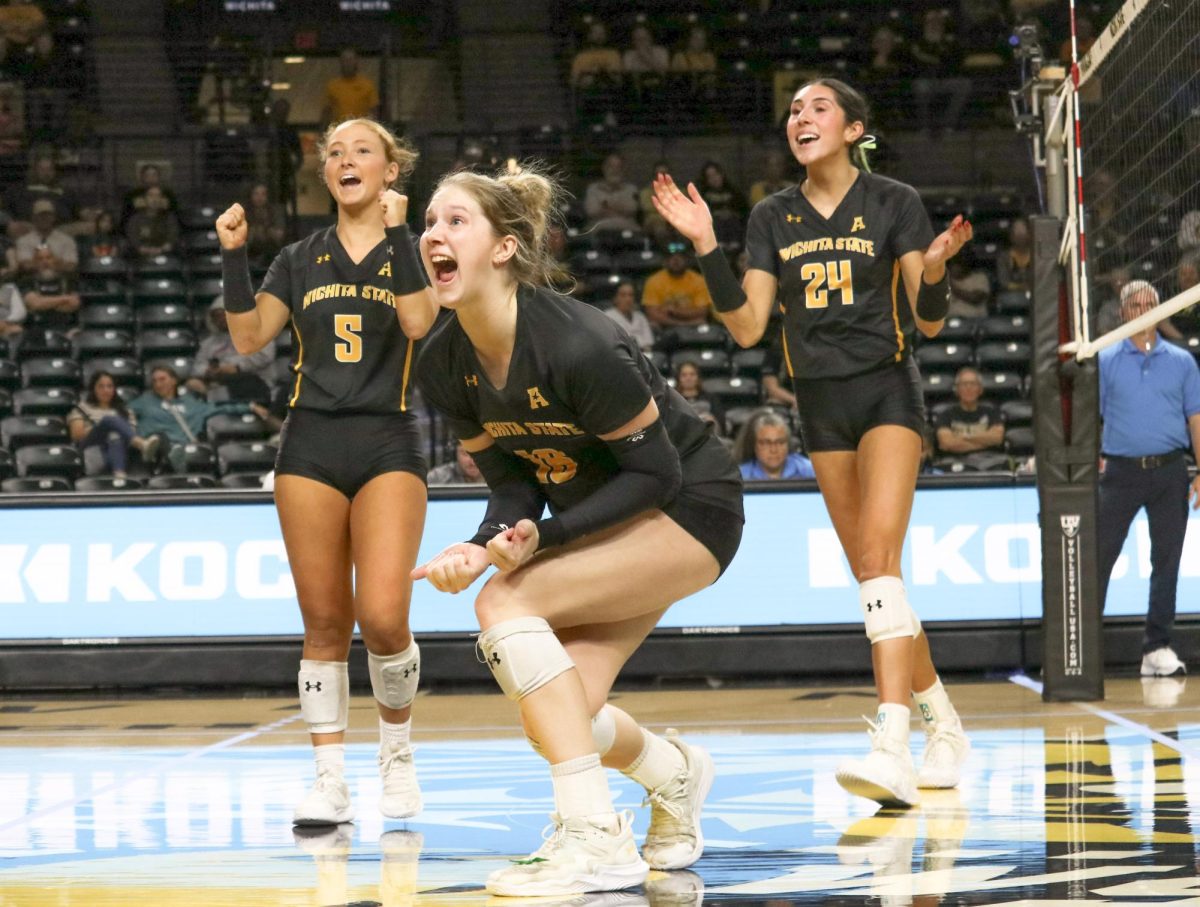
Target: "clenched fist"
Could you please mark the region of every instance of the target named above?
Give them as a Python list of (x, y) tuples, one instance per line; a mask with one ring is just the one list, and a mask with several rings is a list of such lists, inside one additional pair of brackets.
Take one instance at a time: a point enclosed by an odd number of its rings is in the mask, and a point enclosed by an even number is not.
[(244, 208), (238, 203), (234, 203), (216, 219), (215, 226), (219, 241), (223, 249), (232, 251), (241, 247), (246, 244), (248, 229)]
[(390, 188), (380, 192), (379, 201), (383, 215), (385, 227), (395, 227), (403, 225), (406, 221), (408, 200), (407, 196), (401, 194)]

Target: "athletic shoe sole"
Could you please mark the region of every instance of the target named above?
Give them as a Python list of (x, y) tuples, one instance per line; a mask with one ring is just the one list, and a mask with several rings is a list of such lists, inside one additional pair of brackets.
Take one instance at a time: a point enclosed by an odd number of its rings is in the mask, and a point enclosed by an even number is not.
[(405, 810), (390, 812), (384, 809), (383, 804), (380, 805), (380, 812), (384, 817), (392, 819), (406, 819), (418, 815), (423, 809), (423, 802), (419, 799), (416, 805)]
[(549, 879), (538, 882), (510, 884), (488, 880), (485, 885), (487, 891), (495, 896), (523, 897), (564, 896), (594, 892), (617, 891), (638, 886), (644, 883), (649, 873), (649, 866), (640, 859), (637, 864), (623, 864), (612, 866), (601, 866), (593, 874), (577, 876), (569, 880), (561, 879)]
[(916, 794), (911, 799), (906, 799), (900, 796), (895, 792), (875, 782), (848, 771), (839, 770), (835, 774), (836, 779), (840, 786), (852, 794), (873, 800), (884, 806), (908, 808), (916, 804)]

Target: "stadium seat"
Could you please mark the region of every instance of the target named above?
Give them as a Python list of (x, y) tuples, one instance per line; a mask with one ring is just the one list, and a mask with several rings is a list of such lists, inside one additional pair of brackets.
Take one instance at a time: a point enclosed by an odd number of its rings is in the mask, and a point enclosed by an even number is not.
[(22, 386), (54, 386), (75, 389), (81, 384), (82, 372), (80, 364), (71, 358), (49, 358), (31, 359), (21, 365)]
[(759, 381), (767, 358), (767, 350), (760, 347), (745, 349), (739, 349), (734, 351), (731, 356), (731, 368), (734, 376), (749, 377)]
[(12, 453), (5, 448), (0, 447), (0, 480), (9, 478), (14, 475), (15, 469)]
[(1010, 341), (1006, 342), (990, 342), (982, 343), (976, 348), (975, 355), (980, 370), (987, 372), (1010, 371), (1025, 374), (1029, 373), (1033, 347), (1027, 342)]
[(572, 273), (580, 276), (599, 273), (606, 274), (611, 273), (614, 269), (613, 257), (609, 253), (593, 248), (588, 248), (582, 250), (571, 257), (569, 264)]
[(143, 361), (165, 357), (188, 355), (196, 351), (197, 341), (195, 334), (188, 328), (166, 328), (141, 331), (136, 339), (140, 357)]
[(222, 271), (222, 263), (219, 251), (209, 252), (201, 251), (188, 256), (186, 263), (188, 272), (192, 279), (203, 279), (220, 278)]
[(128, 276), (128, 263), (123, 259), (116, 256), (101, 256), (99, 257), (88, 257), (79, 262), (78, 273), (81, 279), (111, 279), (122, 281)]
[(13, 393), (6, 388), (0, 388), (0, 418), (6, 417), (12, 414), (13, 408)]
[(203, 442), (190, 442), (182, 446), (183, 464), (186, 472), (190, 474), (216, 474), (217, 460), (214, 448), (211, 444)]
[(596, 230), (593, 236), (593, 243), (595, 247), (613, 255), (619, 255), (624, 252), (637, 251), (647, 248), (649, 241), (647, 235), (640, 230), (624, 229), (622, 230)]
[(193, 360), (187, 356), (163, 356), (142, 362), (142, 366), (145, 386), (149, 386), (150, 376), (153, 369), (162, 366), (170, 368), (178, 375), (181, 384), (186, 381), (192, 370)]
[(204, 277), (194, 276), (188, 285), (193, 307), (201, 311), (206, 310), (217, 296), (222, 295), (223, 289), (221, 277)]
[(85, 329), (125, 329), (133, 326), (135, 321), (132, 307), (123, 303), (100, 303), (85, 305), (80, 312), (80, 326)]
[(134, 347), (132, 336), (127, 331), (109, 328), (107, 329), (84, 329), (75, 337), (75, 356), (82, 361), (98, 357), (106, 357), (123, 356), (132, 354)]
[(704, 392), (718, 400), (724, 407), (731, 408), (742, 406), (752, 406), (758, 404), (761, 399), (761, 389), (757, 380), (747, 377), (712, 377), (704, 379), (703, 386)]
[(14, 390), (20, 386), (21, 368), (16, 362), (10, 360), (0, 359), (0, 388), (10, 390)]
[(1018, 314), (986, 317), (979, 324), (979, 338), (981, 342), (1000, 341), (1029, 341), (1031, 334), (1032, 325), (1030, 320), (1027, 316)]
[(163, 254), (139, 260), (133, 264), (133, 273), (136, 279), (144, 279), (181, 278), (184, 270), (183, 261), (176, 256)]
[(973, 352), (970, 346), (962, 343), (940, 343), (933, 341), (925, 341), (916, 350), (917, 360), (922, 373), (946, 373), (952, 375), (959, 369), (973, 364)]
[(1014, 372), (982, 372), (981, 377), (984, 389), (984, 399), (994, 402), (1001, 402), (1023, 396), (1024, 390), (1024, 383), (1020, 375)]
[(126, 477), (104, 476), (89, 476), (77, 479), (75, 483), (75, 490), (82, 492), (115, 492), (139, 490), (143, 488), (143, 483), (138, 479)]
[(0, 421), (0, 444), (13, 451), (28, 445), (57, 443), (67, 443), (67, 434), (64, 420), (60, 417), (47, 415), (29, 416), (14, 415)]
[(700, 350), (711, 349), (724, 350), (730, 337), (723, 326), (704, 323), (696, 325), (683, 325), (671, 328), (666, 331), (660, 341), (663, 346), (676, 350)]
[(22, 447), (14, 453), (17, 475), (23, 477), (57, 476), (73, 480), (83, 474), (83, 462), (81, 453), (75, 446), (64, 443), (58, 444), (37, 444)]
[(72, 352), (71, 342), (64, 332), (51, 329), (39, 328), (27, 328), (20, 336), (15, 358), (19, 361), (42, 357), (70, 356)]
[(192, 230), (185, 233), (183, 237), (183, 243), (190, 254), (220, 253), (220, 243), (215, 230), (211, 226), (207, 229)]
[(274, 468), (276, 447), (263, 442), (228, 442), (216, 448), (221, 475), (239, 472), (250, 472), (265, 473)]
[(54, 387), (29, 387), (17, 391), (12, 397), (12, 407), (15, 414), (24, 416), (33, 415), (48, 415), (64, 417), (77, 402), (78, 398), (76, 393), (69, 389)]
[(73, 489), (71, 482), (65, 478), (57, 477), (23, 478), (7, 478), (0, 483), (0, 491), (7, 493), (40, 493), (69, 492)]
[(162, 490), (209, 489), (217, 487), (216, 479), (210, 475), (200, 474), (167, 474), (151, 477), (146, 484), (147, 489)]
[(187, 230), (212, 230), (216, 219), (223, 211), (212, 205), (197, 205), (184, 208), (180, 213), (179, 218), (181, 225)]
[(194, 324), (192, 310), (188, 305), (174, 302), (151, 304), (139, 307), (137, 311), (137, 323), (139, 330), (166, 328), (192, 328)]
[(247, 441), (262, 440), (268, 437), (270, 433), (266, 424), (254, 413), (229, 414), (219, 413), (210, 417), (206, 422), (205, 433), (213, 445), (218, 446), (227, 441)]
[(954, 399), (953, 380), (953, 375), (942, 373), (924, 374), (922, 378), (923, 394), (927, 405), (932, 407), (941, 402)]
[(937, 336), (937, 340), (944, 343), (973, 343), (977, 332), (977, 325), (975, 321), (955, 316), (947, 319)]
[(144, 386), (144, 380), (141, 368), (137, 360), (130, 356), (102, 356), (88, 360), (84, 367), (84, 383), (90, 380), (91, 376), (100, 371), (105, 371), (112, 375), (119, 389), (128, 387), (135, 388), (139, 393)]
[(244, 472), (246, 473), (233, 473), (222, 477), (219, 483), (221, 487), (232, 489), (262, 489), (262, 484), (265, 473)]
[(650, 248), (619, 253), (616, 257), (614, 263), (616, 270), (639, 277), (645, 277), (662, 267), (662, 256)]
[(84, 308), (95, 305), (114, 304), (128, 304), (127, 284), (125, 279), (106, 279), (94, 278), (81, 281), (78, 291)]
[(1009, 316), (1015, 316), (1019, 315), (1028, 317), (1032, 303), (1028, 294), (1002, 292), (997, 295), (996, 302), (996, 310), (1000, 315)]
[(730, 356), (722, 349), (686, 349), (674, 353), (671, 357), (671, 369), (673, 374), (681, 363), (690, 361), (696, 365), (703, 378), (711, 376), (727, 376), (730, 372)]
[(131, 300), (135, 306), (159, 303), (176, 303), (183, 304), (187, 302), (187, 290), (181, 279), (175, 278), (155, 278), (139, 280), (133, 283), (131, 287)]
[(624, 275), (617, 273), (597, 273), (588, 275), (582, 275), (579, 280), (579, 284), (574, 295), (582, 301), (593, 303), (600, 302), (607, 303), (614, 296), (617, 286), (624, 280), (630, 279)]
[(1031, 426), (1022, 426), (1006, 429), (1005, 438), (1005, 447), (1012, 456), (1026, 457), (1034, 452), (1035, 442), (1034, 432)]
[(670, 358), (665, 352), (658, 350), (653, 350), (645, 353), (646, 358), (650, 361), (651, 365), (658, 370), (660, 374), (667, 375), (671, 367)]
[(1017, 427), (1025, 427), (1032, 424), (1033, 406), (1029, 400), (1010, 400), (1004, 402), (1000, 407), (1001, 414), (1004, 418), (1006, 426), (1010, 428)]

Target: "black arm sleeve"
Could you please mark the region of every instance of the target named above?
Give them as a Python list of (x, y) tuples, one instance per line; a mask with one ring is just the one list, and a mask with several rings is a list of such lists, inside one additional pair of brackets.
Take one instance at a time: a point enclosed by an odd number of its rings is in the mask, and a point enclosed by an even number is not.
[(247, 248), (243, 245), (233, 250), (221, 248), (222, 281), (225, 309), (232, 313), (245, 313), (253, 311), (256, 306), (255, 294), (252, 287)]
[(697, 259), (715, 308), (722, 313), (735, 311), (745, 304), (747, 298), (720, 246)]
[(536, 479), (510, 454), (494, 444), (471, 455), (489, 487), (490, 493), (484, 518), (475, 536), (467, 541), (485, 547), (491, 538), (525, 518), (537, 521), (543, 512), (546, 499)]
[(624, 438), (607, 442), (619, 466), (619, 471), (601, 487), (581, 502), (560, 514), (538, 522), (539, 550), (559, 545), (611, 526), (647, 510), (663, 506), (674, 498), (682, 484), (682, 472), (677, 450), (671, 442), (662, 420), (658, 419), (651, 425)]
[(935, 284), (928, 284), (922, 275), (916, 302), (916, 315), (925, 321), (936, 322), (945, 318), (949, 308), (949, 297), (948, 278), (945, 276)]
[(398, 226), (386, 228), (392, 272), (393, 291), (396, 296), (404, 296), (423, 291), (429, 285), (424, 268), (414, 246), (412, 234), (406, 223)]

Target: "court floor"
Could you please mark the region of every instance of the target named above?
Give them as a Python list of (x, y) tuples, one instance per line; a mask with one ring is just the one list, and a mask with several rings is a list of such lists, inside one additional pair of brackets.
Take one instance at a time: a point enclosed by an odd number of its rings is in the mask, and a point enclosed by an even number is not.
[[(671, 726), (712, 751), (718, 774), (704, 814), (705, 855), (689, 872), (654, 873), (642, 890), (535, 903), (611, 905), (784, 904), (859, 905), (1200, 905), (1195, 826), (1200, 800), (1200, 684), (1171, 680), (1110, 679), (1104, 703), (1043, 704), (1033, 680), (1019, 677), (950, 687), (974, 744), (960, 789), (925, 793), (914, 810), (876, 812), (871, 802), (847, 796), (832, 779), (839, 758), (865, 749), (873, 694), (867, 686), (630, 692), (614, 698), (653, 730)], [(512, 904), (532, 902), (488, 897), (481, 883), (490, 870), (537, 847), (552, 804), (548, 773), (514, 728), (515, 708), (499, 695), (421, 695), (416, 706), (417, 762), (426, 804), (421, 816), (402, 823), (378, 815), (374, 708), (368, 697), (353, 700), (346, 761), (358, 817), (354, 824), (300, 837), (290, 825), (291, 810), (311, 779), (311, 760), (295, 698), (181, 699), (9, 699), (0, 704), (0, 905), (29, 907), (336, 905)], [(614, 772), (610, 779), (618, 808), (633, 810), (639, 837), (648, 821), (638, 788)]]

